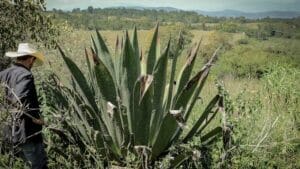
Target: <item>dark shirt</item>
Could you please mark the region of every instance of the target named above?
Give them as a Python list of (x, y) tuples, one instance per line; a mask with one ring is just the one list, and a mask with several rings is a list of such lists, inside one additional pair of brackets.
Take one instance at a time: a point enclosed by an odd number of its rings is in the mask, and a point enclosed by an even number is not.
[[(39, 104), (33, 76), (30, 70), (24, 66), (20, 64), (15, 63), (11, 67), (6, 69), (0, 73), (0, 82), (5, 84), (11, 89), (12, 89), (15, 94), (20, 100), (22, 104), (26, 107), (25, 111), (32, 116), (38, 119), (40, 118)], [(25, 129), (26, 137), (30, 136), (41, 131), (43, 126), (33, 123), (32, 118), (25, 115), (23, 115), (25, 122)], [(15, 104), (17, 103), (17, 99), (11, 91), (7, 89), (6, 92), (6, 98), (10, 103)], [(26, 142), (42, 142), (42, 137), (41, 132), (39, 134), (33, 137), (29, 138)]]

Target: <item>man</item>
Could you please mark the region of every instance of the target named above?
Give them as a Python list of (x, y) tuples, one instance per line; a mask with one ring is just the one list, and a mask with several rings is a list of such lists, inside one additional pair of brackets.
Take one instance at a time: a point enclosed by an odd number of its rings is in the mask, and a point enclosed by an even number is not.
[(21, 118), (24, 123), (25, 134), (25, 138), (24, 142), (20, 146), (21, 150), (25, 160), (31, 164), (32, 169), (47, 169), (47, 157), (43, 145), (43, 139), (41, 134), (42, 126), (44, 122), (40, 117), (39, 104), (33, 76), (31, 72), (31, 69), (35, 63), (35, 65), (41, 65), (45, 59), (42, 53), (36, 51), (30, 44), (26, 43), (21, 43), (18, 47), (18, 52), (8, 52), (4, 55), (15, 59), (15, 61), (10, 68), (8, 68), (0, 73), (0, 82), (7, 87), (5, 93), (8, 103), (15, 105), (20, 108), (20, 104), (22, 105)]

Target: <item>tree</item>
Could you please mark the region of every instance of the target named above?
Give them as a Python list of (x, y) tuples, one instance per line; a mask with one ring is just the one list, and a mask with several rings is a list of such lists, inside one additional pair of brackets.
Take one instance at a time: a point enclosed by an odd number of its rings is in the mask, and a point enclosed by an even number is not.
[(94, 8), (91, 6), (90, 5), (87, 9), (87, 10), (89, 13), (93, 13), (94, 12)]
[(58, 36), (58, 32), (55, 28), (51, 22), (50, 18), (45, 14), (45, 4), (44, 0), (1, 0), (0, 3), (0, 59), (0, 70), (4, 69), (9, 63), (9, 60), (6, 58), (2, 58), (7, 50), (15, 50), (19, 42), (29, 41), (42, 42), (45, 46), (50, 47), (54, 45), (57, 34)]
[(80, 8), (74, 8), (72, 11), (72, 13), (80, 12)]

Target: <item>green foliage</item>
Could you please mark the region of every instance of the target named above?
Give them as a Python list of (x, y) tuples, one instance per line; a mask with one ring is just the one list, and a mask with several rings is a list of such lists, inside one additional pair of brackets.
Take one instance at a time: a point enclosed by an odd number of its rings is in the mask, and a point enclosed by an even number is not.
[[(40, 7), (32, 9), (28, 8), (16, 12), (17, 5), (6, 8), (8, 0), (0, 1), (1, 29), (6, 31), (1, 36), (13, 37), (15, 46), (18, 42), (18, 34), (26, 32), (20, 41), (31, 40), (51, 42), (55, 33), (49, 38), (40, 34), (49, 33), (43, 28), (32, 31), (23, 29), (36, 23), (44, 24), (32, 11), (37, 11), (48, 20), (48, 16), (55, 17), (52, 23), (64, 33), (58, 38), (71, 59), (65, 58), (71, 67), (80, 67), (75, 74), (71, 79), (57, 56), (57, 51), (45, 49), (52, 69), (60, 75), (61, 79), (45, 71), (37, 71), (36, 80), (45, 120), (50, 124), (44, 131), (50, 168), (103, 168), (118, 165), (131, 168), (137, 168), (151, 164), (154, 168), (226, 168), (299, 168), (299, 71), (299, 56), (300, 22), (299, 18), (289, 19), (267, 19), (251, 20), (242, 18), (222, 18), (198, 16), (195, 12), (124, 9), (98, 9), (90, 7), (84, 10), (75, 9), (71, 12), (59, 10), (45, 12)], [(220, 134), (219, 121), (215, 120), (207, 125), (206, 115), (218, 119), (221, 114), (209, 111), (210, 100), (216, 92), (210, 78), (195, 106), (191, 119), (181, 121), (170, 116), (162, 118), (155, 113), (148, 119), (149, 115), (142, 112), (151, 112), (152, 106), (148, 107), (150, 101), (156, 108), (165, 110), (173, 104), (176, 91), (185, 87), (185, 82), (198, 73), (192, 68), (208, 61), (210, 55), (219, 43), (223, 44), (226, 50), (221, 52), (221, 56), (212, 74), (221, 78), (232, 95), (222, 95), (229, 118), (228, 121), (233, 124), (234, 143), (232, 148), (225, 150), (224, 143), (221, 137), (216, 137), (213, 144), (203, 145), (203, 138), (212, 133)], [(151, 76), (146, 75), (147, 69), (146, 58), (156, 52), (150, 52), (148, 30), (139, 31), (140, 42), (138, 44), (136, 35), (131, 38), (118, 38), (115, 51), (113, 39), (122, 31), (112, 31), (132, 28), (133, 24), (143, 29), (150, 29), (160, 20), (160, 40), (163, 47), (169, 46), (168, 61), (161, 55), (155, 56), (155, 65), (149, 66), (150, 75), (154, 76), (151, 83), (143, 93), (139, 93), (143, 80), (147, 82), (151, 81)], [(152, 147), (158, 137), (165, 138), (169, 137), (169, 133), (157, 135), (156, 130), (160, 132), (161, 128), (170, 129), (188, 125), (188, 128), (179, 129), (178, 135), (170, 145), (160, 144), (167, 149), (156, 159), (151, 159), (152, 149), (159, 155), (160, 146)], [(85, 52), (79, 46), (88, 46), (90, 29), (108, 30), (103, 32), (103, 41), (99, 43), (99, 38), (95, 38), (94, 57), (90, 49), (86, 50), (88, 57), (81, 57)], [(200, 49), (202, 57), (193, 58), (193, 53), (186, 50), (186, 46), (203, 38)], [(8, 154), (0, 155), (0, 168), (7, 168)], [(38, 22), (22, 22), (21, 13), (25, 13), (26, 18), (37, 18)], [(126, 67), (126, 62), (136, 66), (137, 57), (145, 62), (139, 67)], [(128, 72), (138, 72), (144, 77), (136, 81), (136, 74), (128, 79)], [(107, 100), (117, 107), (110, 112)], [(16, 168), (23, 168), (23, 163), (17, 159)], [(135, 101), (137, 105), (127, 95), (134, 95), (139, 98)], [(185, 70), (178, 69), (179, 65), (187, 64)], [(159, 89), (165, 97), (161, 97), (154, 89)], [(183, 38), (174, 36), (181, 30)], [(165, 119), (170, 121), (165, 122), (164, 126), (157, 126)], [(136, 119), (146, 118), (140, 123), (135, 123)], [(6, 24), (13, 17), (17, 22)], [(7, 31), (12, 25), (17, 31)], [(104, 40), (109, 50), (115, 52), (106, 52)], [(188, 57), (177, 57), (188, 52)], [(31, 34), (43, 37), (34, 39)], [(137, 146), (137, 141), (147, 145)], [(128, 91), (130, 87), (134, 88), (130, 94)], [(150, 67), (154, 68), (158, 71), (152, 72)], [(196, 131), (196, 137), (190, 137)], [(126, 56), (127, 60), (119, 59)], [(218, 106), (213, 104), (215, 111)], [(39, 1), (29, 1), (34, 4)], [(246, 88), (241, 93), (240, 88)], [(154, 125), (148, 127), (149, 122)], [(143, 128), (148, 128), (145, 133)], [(186, 138), (190, 138), (186, 143)]]
[(0, 157), (0, 167), (6, 169), (29, 169), (29, 167), (25, 165), (23, 161), (21, 160), (23, 159), (18, 158), (14, 159), (14, 165), (12, 165), (8, 162), (12, 161), (10, 159), (11, 157), (7, 154), (5, 155), (1, 154)]
[(267, 74), (263, 77), (264, 83), (264, 88), (267, 92), (267, 96), (272, 110), (277, 113), (285, 113), (280, 111), (284, 110), (288, 114), (295, 118), (293, 120), (299, 131), (300, 123), (300, 118), (299, 114), (300, 106), (299, 108), (300, 88), (299, 84), (300, 82), (299, 78), (300, 74), (300, 70), (293, 68), (291, 68), (287, 65), (283, 65), (275, 64), (270, 67)]
[(297, 25), (297, 19), (293, 19), (295, 20), (287, 20), (286, 22), (280, 21), (274, 22), (276, 21), (270, 22), (263, 22), (263, 21), (258, 23), (256, 28), (249, 28), (245, 27), (241, 29), (250, 37), (255, 38), (259, 40), (267, 40), (271, 37), (277, 37), (289, 39), (297, 39), (297, 27), (298, 29), (299, 25)]
[[(54, 75), (55, 86), (49, 86), (54, 95), (50, 104), (58, 115), (62, 111), (66, 119), (62, 121), (65, 132), (60, 133), (69, 144), (78, 146), (78, 152), (85, 155), (93, 166), (99, 166), (98, 162), (102, 161), (110, 165), (115, 164), (130, 167), (144, 167), (154, 166), (156, 162), (168, 154), (170, 147), (175, 144), (181, 144), (181, 135), (186, 139), (182, 140), (187, 144), (196, 134), (202, 141), (200, 146), (204, 146), (216, 139), (222, 129), (218, 127), (205, 134), (201, 133), (211, 120), (203, 121), (212, 111), (216, 113), (219, 109), (218, 103), (222, 101), (222, 97), (217, 97), (211, 103), (200, 118), (195, 127), (184, 137), (182, 131), (190, 115), (194, 105), (209, 73), (211, 65), (216, 58), (216, 52), (206, 65), (193, 77), (191, 73), (199, 46), (194, 48), (187, 58), (186, 64), (178, 76), (177, 85), (174, 83), (175, 71), (172, 71), (171, 76), (167, 78), (167, 70), (171, 43), (170, 42), (161, 54), (159, 45), (158, 26), (154, 33), (148, 54), (146, 58), (140, 56), (139, 46), (136, 29), (133, 33), (131, 41), (127, 32), (120, 46), (117, 42), (115, 57), (110, 53), (99, 32), (96, 32), (96, 39), (93, 38), (93, 46), (91, 53), (86, 51), (88, 70), (87, 74), (82, 73), (78, 66), (59, 48), (61, 55), (72, 75), (71, 87), (60, 86)], [(176, 70), (176, 60), (180, 51), (176, 51), (171, 61), (172, 70)], [(171, 159), (171, 167), (178, 166), (185, 160), (180, 160), (175, 156), (175, 161)], [(191, 153), (186, 153), (186, 159), (192, 158)], [(84, 164), (82, 160), (77, 161), (80, 166)], [(69, 157), (62, 150), (63, 157)], [(177, 45), (180, 50), (181, 41)]]
[(135, 25), (142, 29), (151, 29), (156, 22), (160, 22), (164, 25), (173, 25), (179, 22), (186, 24), (189, 23), (196, 23), (204, 17), (199, 15), (195, 12), (181, 11), (169, 11), (169, 12), (162, 10), (152, 10), (148, 9), (142, 10), (135, 9), (117, 8), (107, 8), (103, 9), (99, 8), (88, 7), (88, 9), (83, 10), (75, 9), (71, 12), (67, 12), (55, 9), (51, 12), (57, 20), (68, 21), (74, 28), (78, 28), (91, 30), (95, 29), (106, 30), (119, 30), (130, 29)]
[(249, 43), (249, 40), (245, 38), (241, 39), (239, 39), (238, 42), (238, 44), (240, 44), (244, 45)]
[(238, 29), (238, 25), (236, 23), (228, 22), (223, 22), (225, 23), (220, 23), (218, 29), (219, 30), (226, 32), (233, 33), (235, 33), (239, 31)]
[[(274, 38), (270, 41), (257, 41), (252, 38), (247, 38), (247, 44), (239, 40), (238, 43), (243, 43), (233, 47), (232, 50), (225, 51), (220, 59), (219, 65), (215, 68), (215, 73), (222, 77), (229, 75), (240, 78), (246, 77), (255, 78), (261, 78), (265, 72), (269, 70), (266, 69), (271, 65), (279, 62), (282, 64), (287, 64), (295, 68), (299, 68), (299, 58), (300, 51), (297, 46), (300, 44), (299, 41), (292, 39), (282, 39)], [(244, 41), (243, 37), (241, 40)], [(289, 44), (288, 46), (285, 44)]]
[(0, 71), (10, 62), (6, 59), (3, 60), (4, 53), (8, 50), (14, 50), (17, 46), (19, 42), (30, 41), (43, 42), (47, 46), (54, 45), (56, 36), (58, 33), (55, 28), (52, 24), (50, 18), (44, 15), (43, 11), (45, 10), (45, 4), (44, 0), (39, 0), (35, 1), (29, 0), (22, 1), (18, 0), (10, 1), (12, 0), (2, 0), (0, 3), (0, 37), (1, 41), (0, 46), (0, 56), (1, 60), (0, 65)]
[(227, 112), (230, 114), (230, 119), (235, 127), (233, 136), (234, 140), (234, 149), (232, 149), (232, 168), (299, 168), (300, 165), (298, 160), (300, 156), (299, 148), (300, 144), (299, 139), (299, 116), (299, 93), (299, 77), (299, 69), (291, 68), (277, 64), (276, 64), (269, 67), (267, 73), (263, 76), (261, 81), (255, 82), (262, 88), (257, 88), (253, 90), (251, 84), (246, 85), (244, 90), (235, 97), (230, 97), (230, 103), (234, 108)]

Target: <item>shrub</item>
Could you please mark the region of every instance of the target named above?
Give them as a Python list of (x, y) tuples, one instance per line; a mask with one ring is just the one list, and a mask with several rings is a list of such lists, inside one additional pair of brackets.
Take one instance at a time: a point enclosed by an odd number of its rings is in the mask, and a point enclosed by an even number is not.
[(299, 143), (299, 97), (299, 77), (299, 70), (285, 66), (276, 64), (269, 67), (261, 80), (256, 82), (260, 87), (253, 90), (251, 86), (245, 86), (245, 90), (235, 97), (231, 97), (230, 100), (234, 108), (231, 112), (227, 111), (234, 126), (234, 148), (232, 153), (233, 168), (287, 168), (291, 169), (300, 167), (299, 158), (300, 154), (299, 149), (300, 144)]
[(248, 44), (249, 43), (248, 39), (243, 38), (245, 39), (240, 39), (238, 40), (238, 44), (242, 44), (243, 45), (244, 44)]

